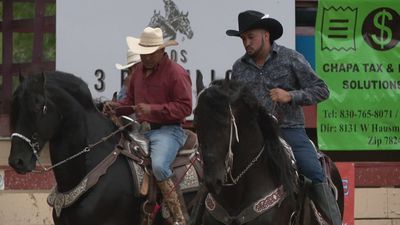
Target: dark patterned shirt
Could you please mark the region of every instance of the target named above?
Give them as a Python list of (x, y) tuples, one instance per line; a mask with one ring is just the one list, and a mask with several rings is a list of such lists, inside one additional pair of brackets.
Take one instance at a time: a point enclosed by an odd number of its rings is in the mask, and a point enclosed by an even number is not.
[[(262, 67), (257, 66), (254, 60), (246, 54), (237, 60), (233, 66), (232, 79), (245, 82), (250, 88), (261, 103), (272, 113), (276, 115), (282, 128), (300, 128), (304, 127), (304, 116), (302, 106), (317, 104), (329, 97), (329, 91), (327, 86), (324, 81), (320, 79), (302, 54), (296, 51), (277, 44), (273, 43), (271, 53)], [(268, 93), (272, 88), (280, 88), (289, 92), (292, 98), (291, 102), (285, 104), (281, 103), (273, 103)]]

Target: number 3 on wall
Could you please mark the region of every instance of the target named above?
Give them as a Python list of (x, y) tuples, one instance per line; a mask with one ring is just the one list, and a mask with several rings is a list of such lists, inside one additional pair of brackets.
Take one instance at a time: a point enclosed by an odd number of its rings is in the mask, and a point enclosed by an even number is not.
[(94, 85), (95, 90), (100, 91), (98, 92), (103, 92), (105, 89), (105, 81), (104, 83), (105, 78), (105, 74), (103, 70), (102, 69), (98, 69), (95, 71), (95, 75), (97, 78), (98, 83)]

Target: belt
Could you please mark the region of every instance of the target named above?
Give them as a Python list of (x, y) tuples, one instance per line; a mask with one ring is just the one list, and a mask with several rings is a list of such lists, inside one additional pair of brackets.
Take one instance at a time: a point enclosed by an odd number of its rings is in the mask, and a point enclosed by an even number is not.
[(150, 129), (153, 130), (159, 129), (163, 126), (173, 126), (175, 125), (180, 126), (180, 123), (170, 123), (162, 124), (154, 123), (150, 123)]

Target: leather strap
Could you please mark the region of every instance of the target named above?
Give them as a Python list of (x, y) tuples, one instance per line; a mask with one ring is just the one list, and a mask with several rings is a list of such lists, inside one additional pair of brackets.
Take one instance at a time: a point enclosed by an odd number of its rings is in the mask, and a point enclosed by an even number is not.
[(57, 191), (57, 186), (54, 187), (52, 191), (49, 195), (47, 199), (48, 204), (54, 208), (56, 212), (57, 217), (59, 217), (62, 209), (70, 206), (92, 187), (97, 183), (100, 177), (106, 173), (108, 169), (115, 161), (120, 154), (122, 150), (121, 146), (117, 145), (114, 150), (88, 173), (75, 188), (67, 192), (61, 193)]
[(214, 199), (210, 193), (206, 197), (205, 203), (207, 211), (218, 221), (226, 225), (229, 225), (235, 222), (235, 224), (241, 225), (249, 222), (260, 216), (281, 202), (285, 199), (286, 195), (283, 189), (283, 186), (280, 186), (244, 209), (238, 215), (234, 216), (230, 216), (228, 212)]

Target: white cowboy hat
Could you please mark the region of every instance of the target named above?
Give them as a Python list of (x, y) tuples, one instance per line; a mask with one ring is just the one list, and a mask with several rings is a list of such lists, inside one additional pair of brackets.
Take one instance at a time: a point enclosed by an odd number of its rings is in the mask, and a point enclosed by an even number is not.
[(127, 63), (126, 65), (122, 65), (118, 63), (115, 64), (116, 68), (119, 70), (126, 69), (140, 62), (141, 60), (140, 55), (136, 53), (135, 54), (132, 50), (128, 50), (127, 53)]
[(174, 40), (169, 40), (165, 42), (164, 43), (162, 30), (160, 28), (156, 28), (146, 27), (142, 33), (141, 32), (140, 38), (129, 37), (129, 36), (126, 38), (129, 49), (136, 53), (141, 54), (150, 54), (158, 50), (159, 49), (164, 48), (170, 46), (178, 45), (178, 43)]

